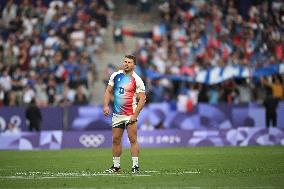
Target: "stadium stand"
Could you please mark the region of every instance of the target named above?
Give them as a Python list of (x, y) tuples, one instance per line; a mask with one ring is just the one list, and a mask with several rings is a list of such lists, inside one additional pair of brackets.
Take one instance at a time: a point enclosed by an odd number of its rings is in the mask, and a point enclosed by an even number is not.
[(126, 31), (126, 35), (143, 36), (138, 42), (138, 47), (137, 51), (142, 71), (146, 76), (151, 102), (161, 102), (187, 94), (193, 103), (201, 102), (239, 104), (253, 101), (262, 102), (264, 94), (271, 88), (274, 96), (283, 100), (283, 60), (284, 37), (283, 33), (284, 18), (283, 14), (284, 6), (283, 1), (220, 1), (216, 0), (208, 1), (191, 1), (162, 1), (159, 8), (161, 18), (150, 33), (143, 32), (144, 35), (136, 31)]
[(1, 1), (0, 42), (0, 68), (1, 72), (0, 77), (1, 105), (12, 106), (27, 104), (35, 97), (38, 105), (42, 106), (53, 105), (58, 105), (62, 103), (73, 104), (82, 93), (87, 98), (84, 100), (86, 104), (91, 97), (89, 91), (93, 90), (92, 85), (97, 76), (96, 69), (98, 63), (97, 58), (103, 51), (102, 45), (104, 32), (108, 26), (108, 18), (112, 12), (111, 1), (83, 1), (16, 1), (10, 0), (6, 2)]
[[(131, 2), (102, 0), (93, 1), (89, 0), (83, 1), (15, 1), (11, 0), (1, 3), (0, 46), (0, 104), (8, 106), (26, 105), (35, 97), (39, 106), (58, 105), (86, 104), (92, 102), (95, 81), (108, 80), (99, 73), (98, 59), (104, 53), (105, 63), (109, 56), (116, 60), (124, 51), (134, 51), (138, 58), (138, 70), (146, 82), (148, 91), (148, 102), (161, 102), (171, 100), (176, 100), (188, 104), (189, 108), (198, 102), (239, 104), (253, 101), (262, 102), (267, 91), (272, 90), (274, 96), (283, 100), (283, 50), (284, 46), (283, 23), (283, 14), (284, 6), (282, 1), (224, 1), (220, 0), (200, 1), (191, 0), (187, 1), (144, 1), (135, 1)], [(110, 41), (111, 36), (108, 31), (112, 31), (109, 25), (122, 27), (123, 38), (135, 37), (136, 44), (134, 49), (129, 49), (131, 45), (126, 44), (127, 50), (115, 51), (104, 48)], [(149, 29), (145, 30), (138, 21), (154, 25)], [(142, 16), (133, 21), (136, 16), (128, 16), (134, 12)], [(121, 15), (122, 23), (116, 20), (117, 13)], [(111, 64), (105, 69), (116, 69)], [(77, 95), (82, 99), (78, 103)], [(159, 19), (152, 19), (158, 15)], [(107, 70), (103, 73), (111, 72)]]

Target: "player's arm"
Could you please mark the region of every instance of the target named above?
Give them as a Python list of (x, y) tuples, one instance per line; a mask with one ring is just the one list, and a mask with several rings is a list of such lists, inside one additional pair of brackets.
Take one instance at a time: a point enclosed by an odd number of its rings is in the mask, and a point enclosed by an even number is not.
[(143, 108), (145, 104), (146, 100), (146, 97), (145, 92), (139, 92), (138, 94), (137, 92), (137, 97), (138, 103), (134, 113), (131, 119), (131, 121), (136, 122), (137, 120), (137, 118), (139, 114)]
[(114, 86), (108, 85), (105, 91), (104, 96), (104, 115), (107, 116), (109, 115), (110, 111), (109, 106), (111, 95), (113, 92), (113, 87)]

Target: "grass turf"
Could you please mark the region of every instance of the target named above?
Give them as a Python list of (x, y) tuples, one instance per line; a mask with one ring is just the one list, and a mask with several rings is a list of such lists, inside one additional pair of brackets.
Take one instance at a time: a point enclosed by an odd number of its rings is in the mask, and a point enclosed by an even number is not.
[(140, 174), (131, 174), (130, 169), (132, 164), (129, 150), (124, 150), (121, 159), (122, 172), (119, 174), (104, 174), (103, 171), (111, 166), (111, 149), (79, 149), (52, 151), (0, 151), (0, 188), (196, 188), (284, 188), (284, 148), (279, 146), (274, 147), (209, 147), (187, 148), (152, 148), (141, 149), (140, 162), (141, 170)]

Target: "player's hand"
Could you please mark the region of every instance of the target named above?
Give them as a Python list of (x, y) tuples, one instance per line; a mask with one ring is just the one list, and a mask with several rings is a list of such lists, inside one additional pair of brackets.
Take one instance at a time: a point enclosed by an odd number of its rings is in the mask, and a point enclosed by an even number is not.
[(132, 116), (129, 121), (129, 125), (130, 124), (137, 122), (137, 117), (136, 116)]
[(105, 106), (103, 110), (105, 116), (108, 116), (110, 114), (110, 110), (108, 106)]

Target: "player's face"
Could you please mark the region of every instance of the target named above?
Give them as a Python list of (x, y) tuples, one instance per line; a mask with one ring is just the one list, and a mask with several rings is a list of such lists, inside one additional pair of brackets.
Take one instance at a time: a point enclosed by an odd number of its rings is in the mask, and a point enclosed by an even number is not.
[(134, 70), (134, 65), (135, 67), (134, 60), (133, 59), (125, 58), (123, 64), (123, 68), (126, 73), (128, 73)]

